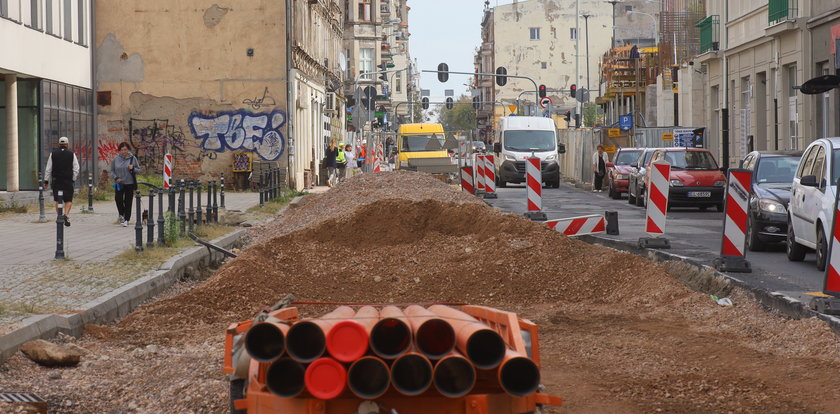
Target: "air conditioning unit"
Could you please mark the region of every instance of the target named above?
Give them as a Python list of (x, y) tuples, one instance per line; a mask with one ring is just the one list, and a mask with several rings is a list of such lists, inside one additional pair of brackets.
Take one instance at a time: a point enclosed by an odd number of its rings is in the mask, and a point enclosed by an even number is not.
[(336, 111), (337, 104), (336, 99), (336, 94), (332, 92), (328, 92), (326, 95), (325, 106), (325, 110), (328, 111)]

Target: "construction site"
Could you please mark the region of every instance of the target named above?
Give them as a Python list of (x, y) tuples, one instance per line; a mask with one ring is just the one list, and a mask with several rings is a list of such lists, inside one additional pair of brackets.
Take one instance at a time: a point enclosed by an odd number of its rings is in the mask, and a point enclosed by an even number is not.
[[(62, 335), (51, 341), (84, 350), (79, 365), (61, 368), (40, 366), (19, 352), (0, 365), (0, 390), (21, 389), (37, 393), (49, 403), (50, 413), (343, 413), (699, 413), (840, 413), (840, 393), (833, 390), (840, 378), (840, 341), (829, 326), (817, 319), (792, 320), (757, 303), (752, 294), (707, 271), (678, 262), (662, 262), (570, 238), (539, 223), (492, 208), (478, 198), (424, 174), (400, 171), (358, 175), (322, 194), (310, 195), (251, 230), (237, 257), (180, 283), (111, 325), (88, 325), (80, 338)], [(232, 395), (231, 378), (245, 379), (243, 394)], [(442, 329), (423, 334), (421, 324), (444, 321)], [(402, 333), (380, 334), (382, 325), (403, 327)], [(350, 335), (336, 341), (332, 335), (341, 324)], [(710, 296), (730, 299), (732, 306), (723, 306)], [(327, 380), (316, 381), (316, 365)], [(290, 294), (295, 298), (269, 309)]]

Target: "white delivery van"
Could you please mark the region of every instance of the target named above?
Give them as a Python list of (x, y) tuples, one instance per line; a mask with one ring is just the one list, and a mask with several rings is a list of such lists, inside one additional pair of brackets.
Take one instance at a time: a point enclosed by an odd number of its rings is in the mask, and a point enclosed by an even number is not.
[(525, 160), (533, 156), (541, 159), (542, 182), (555, 188), (559, 187), (560, 173), (559, 154), (565, 152), (565, 147), (560, 145), (558, 149), (556, 129), (552, 118), (520, 116), (507, 116), (499, 118), (493, 150), (495, 154), (496, 178), (498, 187), (505, 187), (507, 183), (525, 183)]

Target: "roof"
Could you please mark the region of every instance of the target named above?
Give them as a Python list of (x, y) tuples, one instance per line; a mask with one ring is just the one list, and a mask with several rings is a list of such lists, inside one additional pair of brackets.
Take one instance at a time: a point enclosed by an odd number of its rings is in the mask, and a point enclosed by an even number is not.
[(800, 157), (804, 151), (753, 151), (761, 155), (761, 157), (780, 157), (789, 156)]
[(663, 148), (658, 148), (666, 152), (691, 151), (698, 152), (709, 152), (709, 150), (704, 148), (681, 147), (680, 147), (667, 147)]

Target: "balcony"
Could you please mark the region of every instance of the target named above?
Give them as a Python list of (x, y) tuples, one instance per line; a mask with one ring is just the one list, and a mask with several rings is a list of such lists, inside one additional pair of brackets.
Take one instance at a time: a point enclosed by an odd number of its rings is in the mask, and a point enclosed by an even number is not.
[(700, 28), (700, 52), (703, 53), (710, 51), (715, 51), (719, 50), (719, 15), (711, 15), (696, 23), (694, 26)]
[(797, 17), (798, 11), (798, 0), (769, 0), (768, 7), (768, 15), (769, 25), (773, 25), (780, 22)]

